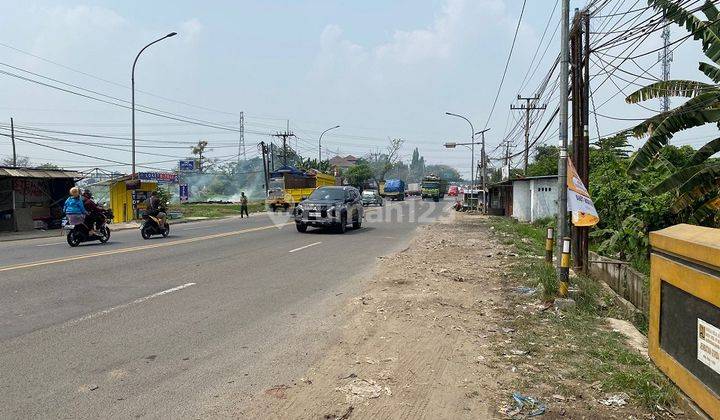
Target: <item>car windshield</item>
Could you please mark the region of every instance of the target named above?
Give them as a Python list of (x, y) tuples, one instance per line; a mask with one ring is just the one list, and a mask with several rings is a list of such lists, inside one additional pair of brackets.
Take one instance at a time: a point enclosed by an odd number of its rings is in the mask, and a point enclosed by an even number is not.
[(423, 185), (424, 188), (432, 189), (436, 189), (439, 188), (439, 183), (435, 182), (424, 182)]
[(314, 190), (309, 197), (310, 200), (343, 200), (346, 192), (342, 189), (336, 188), (319, 188)]
[(371, 190), (369, 191), (363, 191), (363, 196), (368, 197), (373, 197), (375, 193), (375, 192)]

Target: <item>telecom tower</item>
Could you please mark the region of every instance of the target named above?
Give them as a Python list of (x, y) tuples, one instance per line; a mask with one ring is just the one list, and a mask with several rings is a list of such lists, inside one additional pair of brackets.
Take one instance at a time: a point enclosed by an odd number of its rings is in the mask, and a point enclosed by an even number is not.
[[(662, 64), (662, 77), (663, 81), (668, 82), (670, 75), (670, 64), (673, 60), (673, 52), (669, 50), (670, 40), (670, 31), (669, 27), (665, 27), (662, 32), (663, 46), (662, 51), (658, 52), (658, 59)], [(661, 99), (661, 105), (664, 112), (670, 111), (670, 100), (667, 92)]]

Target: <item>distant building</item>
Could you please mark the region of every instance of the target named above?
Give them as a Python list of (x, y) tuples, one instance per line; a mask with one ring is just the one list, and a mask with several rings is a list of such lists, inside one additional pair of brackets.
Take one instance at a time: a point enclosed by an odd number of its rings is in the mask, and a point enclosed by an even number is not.
[(329, 162), (332, 168), (336, 168), (341, 170), (346, 169), (353, 166), (357, 164), (358, 157), (348, 155), (344, 157), (336, 156), (330, 159)]
[(489, 214), (509, 216), (523, 222), (533, 222), (539, 219), (557, 216), (557, 193), (558, 179), (557, 175), (547, 175), (512, 179), (491, 185), (489, 189), (489, 197), (490, 201)]

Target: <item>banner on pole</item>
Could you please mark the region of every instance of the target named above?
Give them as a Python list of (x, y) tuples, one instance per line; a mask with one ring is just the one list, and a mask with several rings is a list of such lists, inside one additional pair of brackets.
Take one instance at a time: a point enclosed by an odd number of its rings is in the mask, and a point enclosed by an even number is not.
[(576, 226), (595, 226), (599, 221), (599, 217), (588, 192), (582, 181), (579, 177), (570, 159), (567, 159), (568, 164), (567, 179), (567, 203), (568, 211), (572, 212), (572, 223)]

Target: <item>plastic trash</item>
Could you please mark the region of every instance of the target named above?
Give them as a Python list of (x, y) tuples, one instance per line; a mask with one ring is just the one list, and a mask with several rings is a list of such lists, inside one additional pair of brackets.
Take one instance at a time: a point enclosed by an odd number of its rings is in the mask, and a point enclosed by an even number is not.
[(518, 392), (512, 394), (519, 412), (527, 411), (527, 417), (533, 417), (543, 415), (546, 411), (546, 405), (533, 397), (529, 396), (524, 396)]

